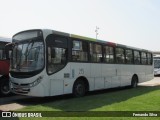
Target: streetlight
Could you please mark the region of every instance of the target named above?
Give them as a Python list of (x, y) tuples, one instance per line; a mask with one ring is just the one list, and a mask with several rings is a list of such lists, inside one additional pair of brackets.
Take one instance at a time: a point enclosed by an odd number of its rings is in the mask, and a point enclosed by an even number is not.
[(99, 32), (98, 34), (99, 27), (96, 26), (96, 31), (95, 29), (96, 35), (96, 39), (97, 39)]

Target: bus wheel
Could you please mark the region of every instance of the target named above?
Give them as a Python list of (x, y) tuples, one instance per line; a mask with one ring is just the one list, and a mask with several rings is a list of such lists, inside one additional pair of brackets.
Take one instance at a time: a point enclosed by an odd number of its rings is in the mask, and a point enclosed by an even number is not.
[(79, 80), (75, 82), (73, 88), (73, 95), (76, 97), (81, 97), (85, 95), (86, 91), (86, 89), (84, 81), (80, 80)]
[(132, 78), (131, 85), (132, 88), (136, 88), (138, 85), (138, 78), (135, 74)]
[(9, 80), (7, 78), (3, 78), (0, 82), (0, 95), (3, 96), (9, 95), (10, 93)]

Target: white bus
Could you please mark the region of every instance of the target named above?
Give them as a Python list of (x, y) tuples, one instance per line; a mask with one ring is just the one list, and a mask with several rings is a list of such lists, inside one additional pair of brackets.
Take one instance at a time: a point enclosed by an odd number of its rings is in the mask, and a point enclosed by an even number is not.
[(32, 96), (51, 96), (67, 94), (73, 93), (77, 97), (85, 95), (86, 92), (91, 91), (104, 89), (117, 87), (128, 86), (136, 87), (137, 83), (144, 82), (153, 78), (152, 52), (150, 51), (113, 43), (72, 34), (70, 34), (52, 30), (42, 29), (44, 30), (33, 30), (23, 31), (18, 33), (13, 36), (13, 41), (14, 46), (13, 51), (13, 55), (11, 63), (10, 72), (11, 88), (14, 93)]
[(156, 55), (153, 57), (154, 63), (154, 74), (155, 76), (160, 75), (160, 55)]

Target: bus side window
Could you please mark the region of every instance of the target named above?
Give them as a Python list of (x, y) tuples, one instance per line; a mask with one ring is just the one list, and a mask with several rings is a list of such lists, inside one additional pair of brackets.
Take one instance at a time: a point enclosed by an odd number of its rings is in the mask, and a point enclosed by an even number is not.
[(133, 64), (133, 54), (132, 50), (128, 49), (125, 50), (126, 56), (126, 63), (129, 64)]
[(136, 64), (140, 64), (141, 62), (140, 52), (138, 51), (134, 51), (134, 63)]
[(104, 62), (107, 63), (114, 63), (114, 51), (113, 47), (108, 46), (104, 46)]
[(147, 53), (147, 63), (148, 65), (152, 65), (152, 54), (151, 53)]
[(68, 57), (67, 53), (68, 43), (68, 38), (60, 35), (55, 35), (51, 34), (49, 35), (48, 35), (46, 39), (47, 49), (47, 72), (48, 74), (52, 74), (55, 73), (64, 68), (67, 62), (67, 55)]
[(51, 64), (51, 47), (48, 47), (48, 64)]
[(72, 60), (74, 61), (78, 61), (87, 62), (88, 60), (88, 43), (84, 41), (74, 40), (73, 39), (73, 43), (72, 46), (73, 44), (72, 51)]
[(147, 57), (145, 52), (141, 52), (141, 61), (143, 65), (147, 64)]
[(66, 62), (67, 59), (65, 58), (67, 57), (66, 54), (66, 49), (64, 48), (59, 48), (55, 47), (51, 46), (53, 47), (48, 47), (48, 72), (49, 74), (54, 73), (57, 71), (61, 69), (65, 66)]
[(116, 63), (121, 63), (119, 64), (123, 63), (121, 64), (125, 63), (125, 58), (124, 49), (122, 48), (116, 48)]
[(98, 44), (92, 43), (90, 43), (90, 50), (91, 62), (102, 62), (103, 57), (102, 56), (102, 46)]

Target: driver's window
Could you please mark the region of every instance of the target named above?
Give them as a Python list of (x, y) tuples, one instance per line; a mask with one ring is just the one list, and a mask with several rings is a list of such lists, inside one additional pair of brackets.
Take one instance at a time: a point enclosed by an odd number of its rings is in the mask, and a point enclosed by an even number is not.
[(46, 47), (47, 53), (46, 52), (47, 58), (47, 72), (48, 74), (52, 74), (57, 72), (64, 68), (67, 62), (67, 54), (68, 42), (68, 38), (64, 36), (51, 34), (47, 36), (46, 41), (47, 49)]
[(48, 47), (48, 73), (51, 74), (56, 72), (64, 67), (66, 63), (66, 49), (64, 48), (59, 48), (51, 46), (52, 47)]

